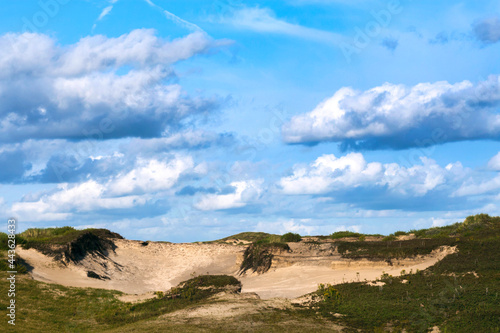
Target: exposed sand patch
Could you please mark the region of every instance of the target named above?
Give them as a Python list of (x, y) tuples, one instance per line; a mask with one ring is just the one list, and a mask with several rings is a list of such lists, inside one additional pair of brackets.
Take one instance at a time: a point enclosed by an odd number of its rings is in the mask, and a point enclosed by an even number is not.
[(387, 283), (380, 281), (371, 281), (367, 283), (367, 285), (374, 286), (382, 287)]
[(211, 298), (216, 302), (199, 306), (188, 308), (161, 316), (160, 318), (172, 318), (172, 317), (185, 319), (196, 318), (218, 319), (231, 318), (245, 314), (256, 313), (267, 308), (287, 308), (291, 306), (288, 300), (269, 300), (263, 301), (254, 293), (220, 293)]
[(149, 293), (139, 294), (125, 294), (117, 296), (115, 297), (119, 300), (123, 302), (132, 303), (139, 303), (145, 301), (149, 299), (155, 298), (157, 297), (154, 292), (147, 292)]

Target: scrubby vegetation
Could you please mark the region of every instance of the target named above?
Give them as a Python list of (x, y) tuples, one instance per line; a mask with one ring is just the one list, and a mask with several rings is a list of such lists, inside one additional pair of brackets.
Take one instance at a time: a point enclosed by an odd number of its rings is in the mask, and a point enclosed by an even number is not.
[(348, 231), (339, 231), (330, 235), (330, 238), (336, 240), (334, 239), (338, 239), (348, 237), (352, 237), (359, 238), (362, 234), (354, 232)]
[(110, 250), (114, 250), (115, 246), (112, 239), (121, 239), (121, 236), (106, 229), (91, 229), (77, 230), (71, 227), (63, 227), (61, 228), (35, 229), (28, 229), (16, 237), (18, 243), (25, 249), (33, 248), (41, 252), (58, 260), (70, 261), (79, 261), (89, 252), (101, 255), (105, 255)]
[(243, 260), (240, 267), (240, 274), (243, 274), (249, 270), (252, 270), (252, 272), (263, 273), (267, 272), (271, 266), (274, 253), (277, 253), (285, 251), (290, 251), (290, 247), (285, 243), (275, 243), (277, 242), (269, 243), (264, 241), (260, 241), (252, 244), (245, 249)]
[(290, 233), (285, 233), (285, 234), (281, 236), (281, 242), (299, 242), (303, 239), (302, 238), (299, 234), (288, 232)]
[[(500, 218), (481, 214), (466, 219), (464, 223), (412, 232), (419, 235), (420, 239), (401, 242), (393, 242), (392, 247), (398, 248), (401, 243), (404, 255), (427, 252), (434, 246), (452, 243), (458, 247), (458, 252), (446, 257), (435, 265), (425, 270), (397, 277), (382, 275), (380, 279), (385, 285), (378, 287), (370, 286), (362, 282), (341, 284), (334, 287), (342, 297), (342, 302), (318, 302), (309, 307), (303, 307), (297, 312), (306, 317), (316, 316), (319, 311), (322, 317), (347, 324), (353, 331), (380, 332), (388, 330), (398, 332), (405, 330), (409, 332), (427, 332), (430, 327), (437, 326), (444, 332), (500, 332), (500, 326), (500, 262), (498, 258), (500, 251)], [(364, 254), (378, 255), (383, 252), (381, 248), (365, 248)], [(345, 242), (344, 246), (351, 244), (364, 247), (364, 244)], [(342, 314), (341, 319), (333, 316), (334, 312)], [(317, 292), (324, 292), (327, 287), (323, 288)], [(440, 235), (429, 239), (422, 238)], [(416, 248), (411, 250), (411, 244)]]
[(269, 242), (279, 242), (282, 236), (278, 235), (261, 232), (243, 232), (234, 235), (223, 238), (213, 242), (222, 242), (226, 241), (230, 239), (235, 239), (247, 241), (252, 242), (264, 241)]
[(223, 275), (201, 275), (180, 283), (178, 287), (172, 289), (162, 298), (181, 298), (191, 300), (191, 301), (205, 298), (223, 290), (228, 290), (237, 292), (241, 291), (242, 283), (233, 276)]
[(240, 292), (242, 283), (232, 276), (222, 275), (202, 275), (180, 283), (178, 286), (166, 292), (156, 292), (157, 297), (144, 302), (132, 305), (122, 306), (110, 313), (104, 313), (97, 318), (98, 322), (113, 326), (126, 324), (153, 317), (163, 314), (179, 310), (206, 300), (211, 296), (222, 291)]
[(385, 260), (411, 258), (416, 256), (429, 254), (434, 250), (441, 246), (446, 245), (452, 246), (456, 245), (456, 238), (448, 238), (446, 239), (417, 239), (402, 241), (394, 241), (388, 240), (369, 242), (337, 242), (338, 250), (344, 258), (355, 259)]
[(318, 288), (317, 292), (316, 290), (317, 295), (321, 297), (326, 304), (327, 302), (329, 307), (334, 307), (340, 304), (342, 300), (342, 297), (339, 291), (333, 286), (329, 284), (319, 284)]

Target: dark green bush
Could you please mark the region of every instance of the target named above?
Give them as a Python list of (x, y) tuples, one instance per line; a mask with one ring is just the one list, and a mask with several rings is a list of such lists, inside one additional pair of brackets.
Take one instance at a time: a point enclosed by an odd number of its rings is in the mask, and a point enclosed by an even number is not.
[(354, 232), (348, 231), (339, 231), (330, 235), (330, 238), (333, 239), (338, 239), (346, 237), (354, 237), (359, 238), (362, 234)]
[(289, 232), (281, 236), (281, 242), (300, 242), (302, 239), (302, 237), (298, 234)]

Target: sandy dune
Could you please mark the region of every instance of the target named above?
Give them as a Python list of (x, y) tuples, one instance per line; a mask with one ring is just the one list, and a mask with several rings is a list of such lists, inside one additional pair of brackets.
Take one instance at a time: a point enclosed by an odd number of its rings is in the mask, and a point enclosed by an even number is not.
[(319, 283), (324, 283), (337, 284), (345, 282), (370, 281), (377, 279), (385, 272), (393, 276), (399, 276), (403, 269), (407, 272), (426, 269), (436, 263), (447, 255), (454, 252), (456, 248), (446, 247), (442, 247), (428, 256), (418, 258), (409, 260), (403, 260), (390, 265), (385, 262), (374, 262), (366, 260), (346, 260), (332, 261), (330, 267), (323, 265), (299, 265), (295, 264), (287, 267), (277, 267), (262, 275), (252, 274), (240, 278), (243, 285), (242, 292), (254, 292), (264, 299), (276, 297), (295, 298), (310, 292), (316, 290)]
[[(299, 243), (290, 245), (292, 252), (276, 255), (271, 268), (268, 272), (260, 275), (250, 273), (239, 277), (238, 272), (245, 246), (225, 244), (179, 244), (151, 242), (146, 245), (142, 242), (118, 239), (114, 241), (117, 247), (114, 253), (109, 253), (108, 258), (88, 255), (77, 264), (71, 263), (66, 266), (32, 249), (26, 250), (19, 247), (16, 252), (34, 268), (31, 273), (34, 279), (68, 286), (101, 288), (119, 290), (129, 294), (144, 294), (145, 298), (152, 296), (153, 291), (166, 290), (195, 275), (206, 274), (224, 274), (233, 275), (242, 281), (243, 287), (242, 292), (253, 292), (265, 299), (276, 297), (294, 298), (316, 290), (319, 283), (329, 283), (333, 284), (352, 281), (370, 281), (379, 277), (384, 272), (397, 276), (404, 268), (407, 272), (425, 269), (456, 250), (455, 248), (443, 247), (435, 251), (431, 255), (392, 263), (392, 266), (385, 262), (376, 262), (364, 260), (347, 260), (342, 258), (330, 244), (310, 245)], [(86, 277), (89, 270), (105, 278), (99, 279)]]

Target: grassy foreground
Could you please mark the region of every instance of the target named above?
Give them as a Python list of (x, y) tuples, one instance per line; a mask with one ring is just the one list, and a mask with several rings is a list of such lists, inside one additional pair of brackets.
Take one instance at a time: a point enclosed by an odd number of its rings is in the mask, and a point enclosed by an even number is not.
[[(264, 307), (257, 311), (222, 319), (206, 319), (169, 317), (165, 314), (228, 302), (211, 298), (214, 294), (227, 287), (238, 288), (240, 282), (232, 277), (199, 276), (183, 283), (168, 294), (135, 305), (119, 301), (116, 297), (121, 292), (106, 290), (66, 287), (31, 280), (27, 274), (18, 274), (16, 284), (16, 327), (7, 324), (8, 289), (7, 272), (0, 271), (0, 315), (3, 321), (0, 326), (2, 332), (237, 332), (329, 332), (342, 330), (346, 332), (428, 332), (429, 328), (436, 326), (443, 332), (500, 332), (500, 218), (482, 214), (469, 217), (463, 222), (444, 227), (412, 231), (415, 239), (397, 240), (397, 236), (410, 234), (402, 232), (386, 237), (381, 241), (366, 242), (358, 234), (359, 241), (348, 242), (334, 236), (339, 251), (349, 258), (387, 259), (408, 257), (428, 253), (440, 245), (457, 246), (458, 252), (448, 256), (434, 266), (419, 272), (404, 272), (402, 277), (393, 277), (386, 274), (380, 277), (381, 286), (370, 286), (363, 282), (342, 284), (334, 286), (323, 286), (310, 296), (314, 297), (311, 303), (287, 308)], [(37, 229), (21, 236), (36, 246), (46, 248), (45, 244), (62, 244), (68, 240), (72, 241), (86, 233), (69, 229), (44, 231)], [(266, 234), (254, 237), (253, 241), (262, 248), (281, 240), (275, 236)], [(4, 235), (0, 234), (0, 253), (5, 256), (3, 243)], [(261, 300), (247, 300), (258, 304)]]

